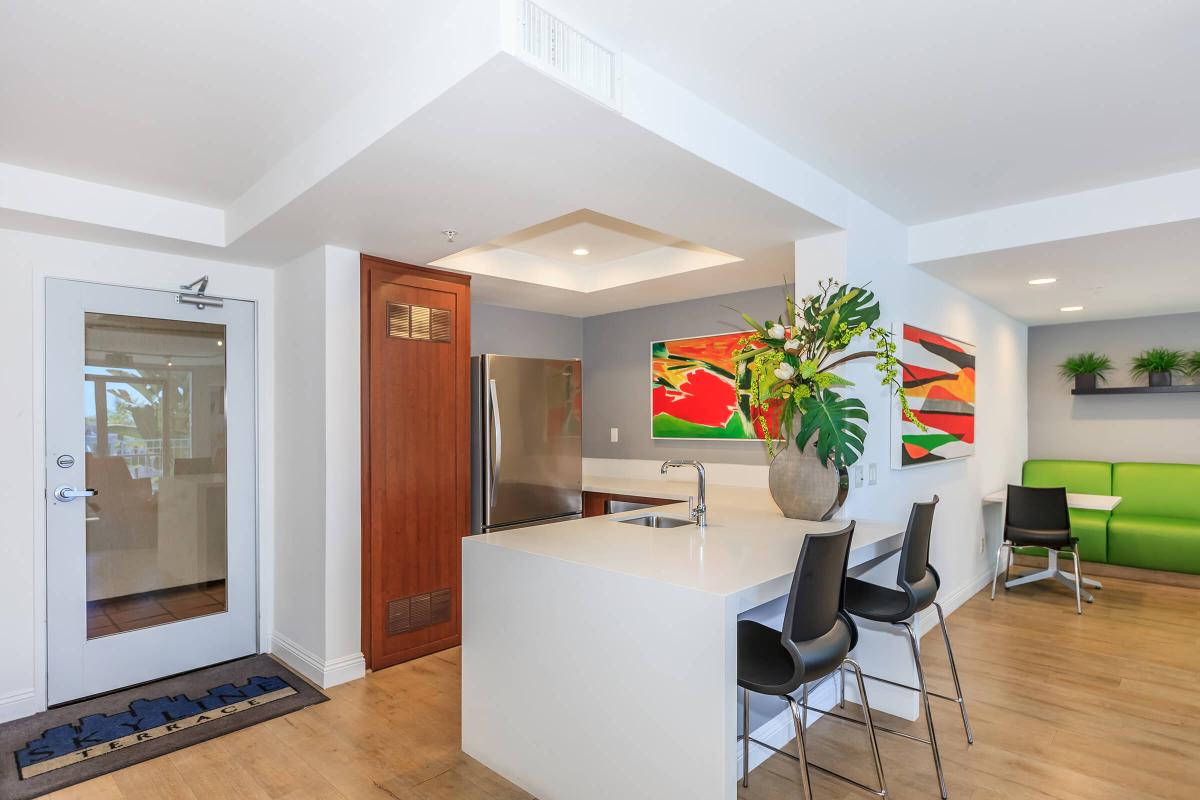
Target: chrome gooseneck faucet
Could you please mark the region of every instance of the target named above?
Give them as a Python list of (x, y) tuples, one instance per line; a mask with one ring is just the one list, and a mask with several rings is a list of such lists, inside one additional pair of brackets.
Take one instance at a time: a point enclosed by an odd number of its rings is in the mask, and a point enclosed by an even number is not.
[(694, 460), (668, 460), (663, 463), (660, 469), (660, 474), (665, 474), (669, 468), (690, 466), (696, 468), (698, 475), (698, 486), (697, 497), (694, 503), (689, 497), (689, 517), (701, 528), (706, 527), (706, 510), (705, 491), (706, 487), (705, 470), (703, 464)]

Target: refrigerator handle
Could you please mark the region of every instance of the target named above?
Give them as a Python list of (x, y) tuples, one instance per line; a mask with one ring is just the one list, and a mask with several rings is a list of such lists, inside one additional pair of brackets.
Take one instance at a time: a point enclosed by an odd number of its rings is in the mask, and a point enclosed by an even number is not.
[(496, 506), (496, 492), (499, 470), (501, 465), (502, 447), (502, 431), (498, 404), (496, 380), (490, 378), (489, 383), (490, 411), (493, 423), (495, 443), (491, 453), (492, 457), (491, 472), (491, 484), (489, 488), (490, 506)]

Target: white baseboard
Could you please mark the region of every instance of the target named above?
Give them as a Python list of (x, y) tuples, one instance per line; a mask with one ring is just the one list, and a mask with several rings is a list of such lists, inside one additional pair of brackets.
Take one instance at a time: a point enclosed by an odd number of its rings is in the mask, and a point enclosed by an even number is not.
[[(781, 712), (751, 732), (752, 738), (780, 749), (785, 749), (785, 745), (795, 738), (794, 725), (788, 705), (780, 698)], [(809, 707), (829, 711), (837, 704), (836, 678), (831, 678), (810, 689), (809, 698)], [(774, 754), (769, 750), (751, 742), (750, 747), (750, 769), (752, 770)], [(806, 729), (816, 723), (824, 715), (809, 711)], [(740, 781), (742, 766), (743, 750), (739, 743), (737, 755), (737, 773)]]
[(327, 661), (325, 665), (325, 681), (323, 689), (365, 677), (366, 672), (365, 659), (363, 653), (356, 653)]
[(0, 695), (0, 723), (6, 722), (30, 716), (44, 709), (38, 701), (37, 694), (35, 687)]
[(272, 637), (272, 653), (295, 671), (322, 688), (327, 688), (354, 680), (365, 676), (365, 659), (361, 652), (328, 660), (321, 659), (302, 646), (277, 631)]

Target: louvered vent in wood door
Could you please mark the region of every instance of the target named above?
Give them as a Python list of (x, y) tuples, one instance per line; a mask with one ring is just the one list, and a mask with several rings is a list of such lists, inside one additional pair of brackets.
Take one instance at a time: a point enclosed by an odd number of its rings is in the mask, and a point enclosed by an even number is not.
[(450, 621), (451, 617), (451, 590), (447, 588), (431, 592), (392, 600), (387, 603), (387, 635), (395, 635)]
[(450, 310), (405, 304), (387, 303), (387, 335), (391, 338), (438, 342), (452, 342), (452, 319)]

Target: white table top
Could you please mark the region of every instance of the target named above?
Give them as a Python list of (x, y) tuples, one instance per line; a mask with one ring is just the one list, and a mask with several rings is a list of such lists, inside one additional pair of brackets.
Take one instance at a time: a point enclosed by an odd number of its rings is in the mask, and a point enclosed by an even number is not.
[[(806, 534), (834, 531), (848, 524), (845, 519), (816, 522), (786, 519), (771, 500), (766, 488), (709, 485), (707, 489), (708, 524), (704, 531), (693, 525), (658, 530), (622, 523), (617, 520), (653, 513), (687, 519), (686, 503), (607, 516), (582, 519), (467, 537), (463, 546), (498, 546), (725, 596), (749, 592), (791, 574)], [(852, 564), (898, 548), (905, 524), (901, 522), (883, 522), (858, 519), (852, 546)], [(617, 478), (589, 478), (583, 483), (588, 490), (662, 498), (695, 494), (695, 483)]]
[[(1123, 498), (1119, 496), (1098, 495), (1077, 493), (1067, 493), (1067, 502), (1069, 507), (1084, 509), (1111, 511), (1119, 505)], [(983, 496), (983, 503), (1002, 503), (1006, 501), (1007, 495), (1007, 489), (1002, 489)]]

